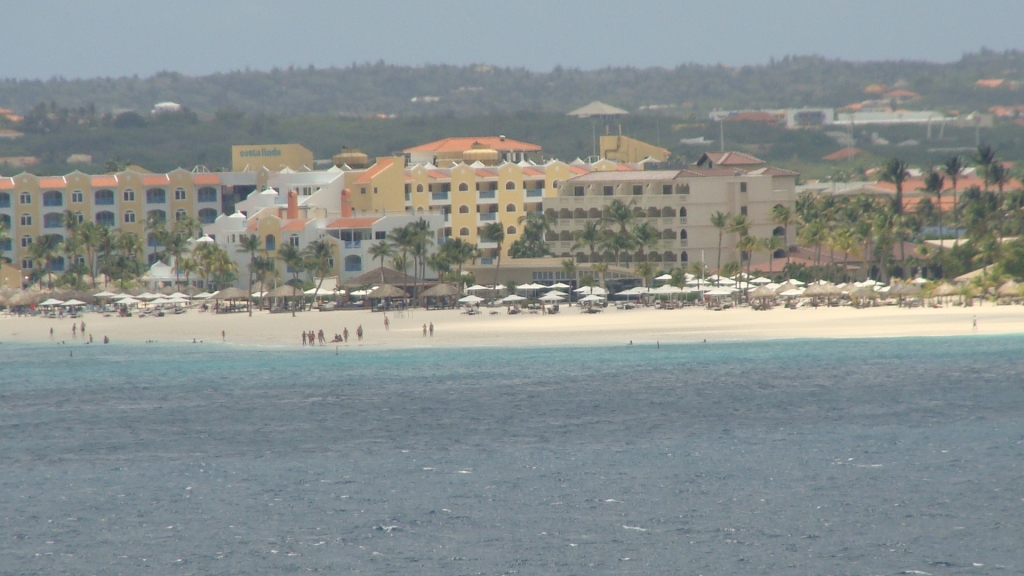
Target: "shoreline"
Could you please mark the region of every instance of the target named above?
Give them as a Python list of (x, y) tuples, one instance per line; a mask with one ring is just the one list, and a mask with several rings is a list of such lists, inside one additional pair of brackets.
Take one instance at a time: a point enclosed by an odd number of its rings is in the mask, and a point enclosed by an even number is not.
[[(696, 307), (679, 310), (636, 309), (626, 310), (608, 309), (596, 315), (581, 315), (576, 307), (563, 307), (558, 315), (506, 315), (503, 308), (487, 309), (479, 316), (462, 315), (458, 310), (414, 310), (400, 316), (389, 311), (390, 331), (384, 330), (384, 314), (366, 311), (300, 312), (294, 318), (290, 314), (242, 313), (218, 315), (191, 310), (185, 314), (160, 318), (106, 318), (93, 312), (73, 321), (78, 325), (84, 320), (96, 346), (107, 336), (114, 344), (187, 344), (198, 343), (286, 350), (303, 348), (300, 332), (324, 330), (327, 344), (313, 347), (376, 351), (415, 349), (552, 347), (640, 345), (816, 339), (846, 339), (1024, 334), (1024, 306), (986, 306), (912, 309), (887, 306), (864, 309), (846, 307), (759, 311), (743, 308), (715, 312)], [(0, 343), (49, 343), (62, 341), (67, 345), (84, 345), (83, 338), (72, 339), (70, 318), (61, 320), (38, 317), (0, 317)], [(347, 344), (329, 341), (347, 327), (351, 335)], [(435, 336), (422, 336), (422, 325), (434, 323)], [(365, 338), (361, 343), (354, 336), (358, 325), (364, 326)], [(49, 328), (54, 328), (54, 340), (49, 337)], [(975, 316), (979, 327), (971, 328)], [(221, 330), (227, 333), (222, 342)]]

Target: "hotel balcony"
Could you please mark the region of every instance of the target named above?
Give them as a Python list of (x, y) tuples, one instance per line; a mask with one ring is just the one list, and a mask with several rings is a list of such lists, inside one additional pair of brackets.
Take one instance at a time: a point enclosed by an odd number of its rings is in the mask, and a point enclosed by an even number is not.
[(534, 188), (532, 189), (525, 189), (525, 198), (543, 198), (543, 188)]
[(496, 222), (498, 214), (497, 212), (492, 212), (488, 213), (478, 213), (478, 223), (487, 223)]

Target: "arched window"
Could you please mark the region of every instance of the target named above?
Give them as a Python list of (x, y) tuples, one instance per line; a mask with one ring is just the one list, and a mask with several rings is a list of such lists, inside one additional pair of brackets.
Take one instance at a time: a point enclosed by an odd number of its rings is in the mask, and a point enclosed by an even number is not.
[(675, 231), (674, 231), (670, 229), (665, 229), (662, 234), (662, 239), (674, 239), (677, 237)]
[(43, 224), (44, 228), (63, 228), (62, 217), (60, 213), (48, 213), (43, 216)]
[(94, 205), (114, 205), (114, 194), (112, 190), (106, 189), (102, 189), (104, 190), (99, 190), (94, 193)]
[(518, 232), (515, 226), (508, 226), (506, 230), (506, 234), (512, 236), (510, 235), (514, 235)]
[(513, 181), (507, 181), (505, 185), (505, 189), (508, 190), (515, 190), (516, 188), (516, 183)]
[(357, 272), (362, 270), (362, 261), (361, 256), (357, 255), (349, 255), (345, 257), (344, 263), (345, 271), (350, 272)]
[(459, 184), (458, 189), (460, 191), (468, 191), (468, 184), (464, 182)]
[(276, 238), (272, 234), (265, 236), (265, 250), (272, 251), (276, 250)]
[(147, 218), (157, 222), (166, 222), (167, 217), (165, 211), (156, 209), (158, 210), (152, 210), (147, 213)]
[(131, 188), (123, 190), (123, 201), (128, 202), (135, 202), (135, 191)]
[(10, 251), (12, 248), (12, 241), (10, 237), (0, 239), (0, 250)]
[(687, 252), (683, 251), (680, 255), (680, 262), (688, 262), (688, 256)]
[(0, 225), (1, 223), (5, 229), (9, 230), (12, 228), (11, 223), (12, 221), (10, 216), (5, 214), (0, 214)]
[(573, 213), (570, 209), (566, 208), (561, 208), (558, 213), (558, 219), (573, 219)]
[(416, 192), (420, 193), (424, 191), (424, 187), (422, 183), (416, 185)]
[(115, 216), (113, 212), (107, 211), (103, 211), (96, 213), (95, 218), (96, 223), (104, 226), (111, 227), (115, 226)]
[(679, 237), (679, 238), (684, 240), (688, 238), (687, 233), (688, 232), (684, 229), (685, 230), (680, 230)]
[(21, 238), (21, 244), (22, 248), (31, 246), (33, 241), (32, 236), (28, 235), (23, 235)]
[(785, 236), (786, 234), (786, 230), (784, 227), (780, 226), (774, 229), (772, 234), (774, 235), (772, 236)]
[(459, 208), (459, 213), (462, 214), (467, 214), (471, 211), (470, 210), (468, 205), (461, 205)]
[(197, 192), (197, 201), (202, 203), (217, 202), (217, 190), (212, 187), (201, 187)]
[(182, 201), (187, 200), (187, 191), (181, 187), (177, 187), (174, 192), (176, 201)]
[(20, 195), (20, 203), (24, 205), (31, 204), (31, 194), (27, 191), (23, 191)]
[(679, 217), (682, 218), (686, 218), (687, 216), (687, 211), (686, 207), (680, 207), (679, 212)]
[(166, 203), (166, 191), (161, 188), (151, 188), (146, 191), (146, 202), (150, 204), (162, 204)]
[(32, 216), (27, 213), (21, 215), (20, 222), (21, 226), (32, 226)]
[(0, 192), (0, 208), (11, 207), (11, 198), (9, 193), (4, 192)]
[(51, 260), (47, 266), (48, 270), (56, 272), (61, 272), (65, 270), (66, 266), (65, 260), (63, 256), (57, 256)]
[(459, 235), (462, 236), (469, 236), (470, 232), (469, 228), (465, 227), (461, 227), (459, 231)]
[(179, 221), (183, 219), (187, 216), (187, 212), (183, 209), (178, 209), (176, 210), (175, 215), (175, 221)]
[(202, 208), (198, 213), (199, 221), (203, 224), (212, 224), (215, 222), (218, 215), (217, 210), (210, 208)]
[(136, 215), (134, 211), (129, 210), (124, 213), (123, 219), (124, 223), (136, 223)]
[(506, 205), (506, 212), (516, 212), (517, 209), (515, 204), (510, 203)]
[(48, 191), (43, 194), (43, 205), (49, 207), (56, 207), (63, 206), (63, 194), (59, 191), (52, 190), (54, 191)]
[(163, 246), (158, 237), (152, 233), (147, 234), (147, 245), (150, 247), (161, 247)]

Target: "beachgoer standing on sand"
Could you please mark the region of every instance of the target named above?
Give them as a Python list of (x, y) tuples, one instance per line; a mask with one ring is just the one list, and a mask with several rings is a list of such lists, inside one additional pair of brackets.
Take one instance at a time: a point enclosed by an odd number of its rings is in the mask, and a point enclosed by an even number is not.
[(307, 345), (307, 334), (304, 330), (302, 333), (302, 345), (305, 346)]
[(384, 318), (384, 322), (385, 330), (389, 332), (390, 322), (388, 318), (385, 313)]
[(977, 331), (977, 317), (975, 314), (972, 319), (972, 329), (973, 331)]
[(106, 336), (104, 336), (103, 341), (104, 344), (108, 344), (109, 342), (109, 338)]
[(324, 333), (322, 329), (321, 328), (318, 332), (318, 340), (321, 346), (325, 345), (326, 341)]
[(93, 338), (91, 334), (89, 336), (89, 343), (91, 344), (93, 342)]
[(349, 331), (348, 331), (347, 327), (344, 327), (342, 334), (344, 342), (347, 343), (349, 335)]
[(363, 329), (361, 325), (361, 323), (357, 328), (356, 333), (358, 341), (362, 341), (363, 337)]
[(86, 325), (84, 321), (84, 319), (81, 323), (81, 326), (80, 331), (83, 336), (83, 338), (86, 332)]
[(226, 333), (223, 329), (222, 332), (222, 342), (226, 342)]
[(73, 339), (77, 339), (77, 324), (72, 323), (72, 331)]
[(423, 324), (423, 337), (426, 337), (427, 335), (427, 325), (425, 324)]
[(430, 337), (432, 337), (434, 333), (434, 327), (432, 322), (430, 322), (429, 325), (429, 333)]
[(50, 340), (53, 340), (54, 333), (54, 329), (51, 327), (49, 332), (50, 336)]

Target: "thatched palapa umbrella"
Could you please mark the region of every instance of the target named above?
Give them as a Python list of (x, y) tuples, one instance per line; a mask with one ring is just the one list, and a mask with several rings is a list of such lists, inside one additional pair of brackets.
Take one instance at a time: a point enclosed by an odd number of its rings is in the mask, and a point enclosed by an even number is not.
[(1021, 292), (1022, 286), (1013, 280), (1009, 280), (1000, 286), (997, 290), (997, 295), (1001, 297), (1014, 297), (1021, 296)]
[(398, 298), (407, 298), (410, 296), (403, 290), (394, 285), (384, 284), (369, 293), (366, 297), (373, 299)]

